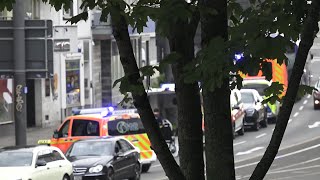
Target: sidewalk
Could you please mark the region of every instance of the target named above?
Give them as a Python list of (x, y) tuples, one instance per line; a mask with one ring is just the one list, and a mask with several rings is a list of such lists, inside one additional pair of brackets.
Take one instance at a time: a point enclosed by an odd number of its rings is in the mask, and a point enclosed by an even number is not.
[[(52, 137), (54, 130), (58, 127), (56, 126), (52, 126), (54, 127), (42, 128), (38, 127), (28, 128), (27, 131), (27, 145), (36, 145), (38, 140), (41, 139), (49, 139)], [(0, 147), (10, 146), (14, 146), (15, 144), (15, 136), (13, 135), (9, 135), (11, 136), (4, 136), (0, 137)], [(13, 132), (12, 134), (14, 134)]]

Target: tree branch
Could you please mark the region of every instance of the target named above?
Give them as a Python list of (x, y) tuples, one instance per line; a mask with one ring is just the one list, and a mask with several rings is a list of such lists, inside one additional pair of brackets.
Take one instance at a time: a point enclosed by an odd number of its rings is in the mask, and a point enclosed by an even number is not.
[(189, 32), (190, 36), (194, 37), (196, 33), (196, 29), (197, 30), (200, 19), (200, 14), (199, 10), (196, 10), (193, 14), (191, 20), (189, 24)]
[(280, 110), (278, 120), (273, 134), (269, 145), (264, 155), (261, 160), (258, 164), (249, 180), (262, 180), (271, 166), (277, 154), (286, 129), (291, 112), (295, 102), (295, 98), (297, 94), (299, 87), (300, 81), (309, 51), (312, 46), (315, 36), (318, 30), (318, 26), (320, 7), (320, 0), (313, 0), (309, 12), (308, 17), (305, 22), (304, 28), (302, 32), (302, 36), (298, 51), (296, 57), (286, 95), (284, 98), (283, 105)]
[[(152, 145), (152, 147), (156, 154), (166, 174), (169, 178), (173, 180), (183, 180), (185, 179), (183, 174), (179, 167), (168, 148), (168, 147), (162, 135), (161, 134), (160, 129), (156, 121), (148, 99), (145, 91), (141, 94), (136, 92), (132, 92), (134, 104), (138, 111), (142, 121)], [(134, 55), (128, 31), (128, 25), (125, 20), (124, 16), (120, 14), (116, 14), (120, 19), (116, 18), (111, 14), (111, 20), (114, 38), (115, 38), (117, 43), (120, 55), (120, 60), (123, 66), (125, 74), (128, 75), (130, 85), (137, 85), (144, 89), (143, 85), (141, 81), (139, 81), (140, 76), (139, 72)]]

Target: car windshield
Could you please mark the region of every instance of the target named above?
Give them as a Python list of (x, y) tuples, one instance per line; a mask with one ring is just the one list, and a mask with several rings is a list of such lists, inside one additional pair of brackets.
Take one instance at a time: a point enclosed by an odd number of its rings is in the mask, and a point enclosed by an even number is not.
[(247, 92), (241, 92), (241, 95), (243, 103), (254, 103), (254, 98), (252, 94), (253, 93)]
[(3, 151), (5, 152), (0, 152), (0, 167), (16, 167), (27, 166), (31, 166), (33, 157), (33, 153), (31, 152), (25, 152), (7, 151)]
[(246, 84), (244, 85), (243, 85), (242, 89), (253, 89), (257, 90), (260, 95), (263, 96), (264, 96), (264, 90), (269, 87), (267, 84)]
[(114, 151), (114, 147), (112, 142), (100, 141), (88, 141), (86, 142), (76, 142), (72, 147), (68, 155), (69, 156), (108, 156), (112, 155)]

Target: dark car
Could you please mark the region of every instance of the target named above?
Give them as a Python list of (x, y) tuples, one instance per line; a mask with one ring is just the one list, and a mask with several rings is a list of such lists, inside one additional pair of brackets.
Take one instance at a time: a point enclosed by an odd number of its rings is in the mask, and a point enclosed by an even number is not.
[(246, 114), (245, 117), (245, 121), (244, 123), (245, 127), (250, 127), (255, 130), (259, 130), (260, 126), (265, 127), (267, 127), (268, 123), (267, 118), (266, 109), (265, 105), (262, 104), (263, 99), (259, 94), (257, 90), (251, 89), (240, 89), (243, 104), (244, 102), (244, 109)]
[(319, 109), (320, 107), (320, 78), (315, 85), (315, 89), (317, 89), (313, 91), (314, 109)]
[(140, 153), (138, 148), (136, 148), (127, 140), (123, 138), (119, 137), (106, 137), (102, 138), (93, 138), (81, 140), (77, 141), (71, 145), (66, 154), (66, 156), (71, 163), (73, 164), (75, 180), (115, 180), (120, 179), (139, 180), (141, 175)]

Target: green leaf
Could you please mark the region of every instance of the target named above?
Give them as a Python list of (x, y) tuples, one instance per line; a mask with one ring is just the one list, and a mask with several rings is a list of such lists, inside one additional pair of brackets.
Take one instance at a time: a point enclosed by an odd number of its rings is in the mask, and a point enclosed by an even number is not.
[(298, 90), (297, 97), (300, 98), (307, 94), (311, 94), (314, 92), (312, 91), (317, 91), (317, 89), (313, 87), (305, 85), (300, 85)]
[(284, 87), (283, 84), (282, 84), (278, 82), (272, 82), (271, 86), (270, 86), (264, 90), (265, 94), (266, 97), (270, 97), (275, 96), (279, 97), (283, 92), (284, 91)]
[(67, 22), (71, 22), (71, 24), (75, 24), (82, 20), (87, 21), (88, 17), (88, 12), (86, 11), (84, 12), (83, 12), (77, 15), (72, 17), (72, 18), (67, 21)]
[(153, 76), (155, 72), (154, 69), (156, 68), (152, 66), (143, 66), (145, 67), (141, 67), (140, 70), (144, 77), (145, 76)]
[(159, 69), (162, 70), (164, 70), (165, 66), (169, 64), (171, 64), (177, 61), (182, 57), (179, 53), (175, 52), (171, 52), (170, 54), (163, 58), (164, 59), (160, 61)]

